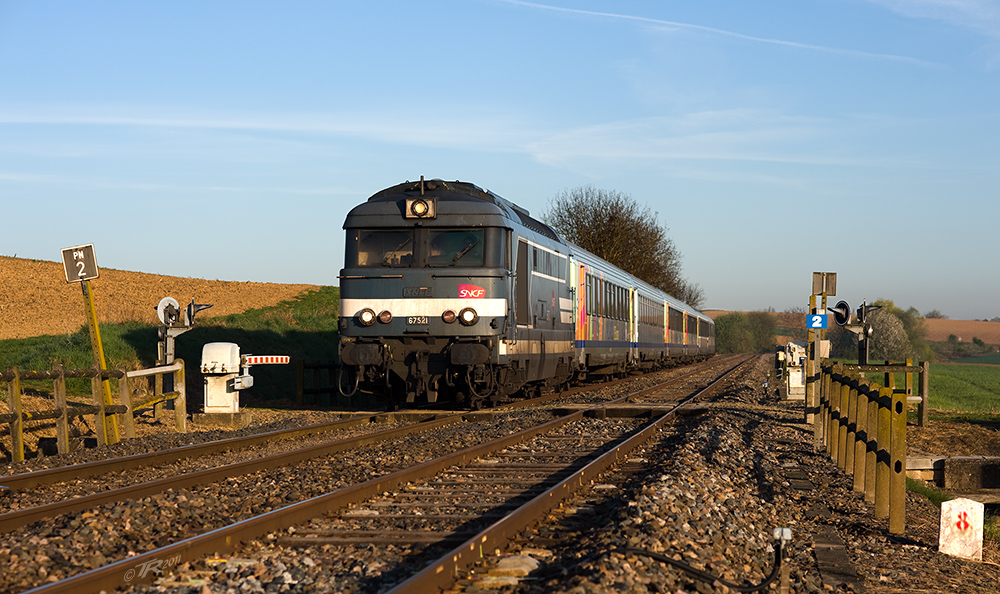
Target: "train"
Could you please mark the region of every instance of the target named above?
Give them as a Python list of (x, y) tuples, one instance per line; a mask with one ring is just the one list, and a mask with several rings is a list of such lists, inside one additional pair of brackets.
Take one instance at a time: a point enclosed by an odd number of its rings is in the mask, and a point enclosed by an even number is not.
[(377, 192), (349, 212), (343, 225), (346, 232), (345, 263), (340, 273), (339, 354), (339, 391), (348, 398), (359, 391), (384, 398), (392, 408), (445, 402), (476, 409), (518, 396), (529, 396), (560, 389), (593, 376), (624, 376), (635, 370), (652, 370), (706, 359), (715, 353), (714, 323), (708, 316), (564, 239), (525, 209), (472, 183), (419, 178)]

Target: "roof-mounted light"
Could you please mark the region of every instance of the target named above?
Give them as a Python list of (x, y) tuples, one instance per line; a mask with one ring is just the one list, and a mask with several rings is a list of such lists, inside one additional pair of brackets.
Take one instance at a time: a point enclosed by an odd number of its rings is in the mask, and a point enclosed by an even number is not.
[(405, 204), (405, 218), (419, 218), (423, 219), (432, 218), (436, 218), (436, 201), (434, 197), (423, 196), (416, 198), (407, 198)]

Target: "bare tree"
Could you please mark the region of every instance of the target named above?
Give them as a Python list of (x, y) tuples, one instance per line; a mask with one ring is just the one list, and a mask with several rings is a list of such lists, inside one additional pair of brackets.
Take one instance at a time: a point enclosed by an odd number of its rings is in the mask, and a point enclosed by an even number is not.
[(681, 256), (673, 242), (667, 235), (668, 230), (657, 222), (658, 214), (645, 207), (641, 207), (629, 195), (616, 191), (599, 189), (588, 185), (562, 192), (553, 198), (549, 208), (542, 216), (549, 225), (567, 240), (587, 250), (648, 283), (697, 308), (701, 307), (704, 297), (701, 287), (681, 278)]

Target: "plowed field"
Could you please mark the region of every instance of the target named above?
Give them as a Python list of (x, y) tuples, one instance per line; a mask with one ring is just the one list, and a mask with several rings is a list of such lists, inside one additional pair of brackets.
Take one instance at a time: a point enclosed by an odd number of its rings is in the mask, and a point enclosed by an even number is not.
[[(197, 303), (213, 304), (212, 308), (198, 313), (199, 318), (228, 315), (285, 301), (316, 287), (312, 285), (222, 281), (168, 276), (103, 268), (100, 277), (91, 281), (99, 321), (117, 323), (129, 321), (157, 322), (155, 307), (164, 296), (174, 297), (183, 308), (193, 297)], [(4, 288), (0, 295), (0, 340), (45, 335), (54, 335), (76, 332), (85, 322), (85, 309), (80, 282), (66, 283), (62, 263), (0, 256), (0, 282)]]

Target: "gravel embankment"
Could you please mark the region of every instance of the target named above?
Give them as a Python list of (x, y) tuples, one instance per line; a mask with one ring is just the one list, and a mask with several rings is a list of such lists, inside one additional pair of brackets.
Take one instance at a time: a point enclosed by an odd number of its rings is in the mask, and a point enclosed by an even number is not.
[[(773, 566), (773, 527), (790, 527), (793, 537), (787, 548), (790, 592), (863, 591), (881, 593), (924, 592), (996, 592), (1000, 577), (995, 543), (988, 543), (984, 564), (964, 561), (937, 553), (938, 509), (921, 496), (907, 494), (907, 530), (903, 536), (889, 535), (886, 521), (874, 518), (872, 507), (851, 489), (851, 479), (812, 446), (811, 428), (802, 425), (802, 405), (778, 402), (773, 391), (762, 387), (771, 361), (763, 356), (752, 371), (736, 381), (699, 416), (687, 418), (634, 458), (650, 461), (647, 474), (608, 476), (609, 485), (595, 485), (532, 533), (535, 537), (513, 543), (503, 555), (530, 555), (538, 566), (530, 575), (502, 591), (535, 593), (558, 591), (582, 594), (620, 592), (728, 592), (724, 585), (698, 582), (679, 570), (624, 548), (642, 549), (676, 558), (729, 581), (759, 583)], [(313, 480), (302, 480), (302, 472), (288, 471), (284, 479), (251, 477), (236, 502), (217, 492), (195, 490), (108, 508), (98, 520), (85, 514), (44, 527), (45, 532), (12, 536), (0, 542), (0, 563), (20, 577), (8, 579), (0, 591), (19, 592), (26, 580), (40, 584), (55, 567), (89, 564), (121, 553), (122, 541), (110, 541), (98, 529), (114, 517), (114, 529), (137, 539), (133, 531), (158, 530), (146, 540), (127, 540), (136, 552), (178, 536), (138, 522), (175, 526), (190, 522), (200, 529), (211, 523), (195, 518), (200, 514), (234, 519), (286, 502), (290, 483), (302, 498), (312, 493)], [(322, 546), (300, 549), (275, 547), (273, 533), (220, 558), (183, 565), (156, 584), (136, 591), (207, 594), (257, 592), (379, 592), (424, 562), (395, 546)], [(405, 446), (405, 452), (373, 449), (326, 467), (329, 484), (339, 484), (420, 459), (417, 439)], [(829, 572), (817, 562), (818, 536), (832, 532), (844, 542), (846, 555), (857, 574), (854, 585), (831, 586)], [(787, 477), (794, 470), (806, 472), (815, 488), (798, 490)], [(470, 594), (483, 591), (484, 584), (467, 580), (459, 588)], [(484, 433), (496, 434), (512, 428), (497, 424)]]

